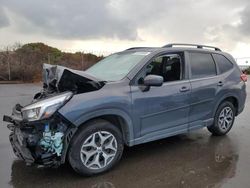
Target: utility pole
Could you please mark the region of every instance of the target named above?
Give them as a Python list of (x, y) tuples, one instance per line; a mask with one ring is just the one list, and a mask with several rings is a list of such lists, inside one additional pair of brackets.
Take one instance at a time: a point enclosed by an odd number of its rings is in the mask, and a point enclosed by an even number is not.
[(50, 64), (50, 53), (48, 53), (48, 64)]
[(82, 70), (84, 70), (84, 60), (83, 56), (84, 52), (81, 52), (81, 58)]
[(8, 71), (8, 76), (10, 78), (8, 78), (10, 82), (11, 78), (11, 72), (10, 63), (9, 58), (10, 60), (9, 55), (9, 49), (7, 46), (7, 57)]

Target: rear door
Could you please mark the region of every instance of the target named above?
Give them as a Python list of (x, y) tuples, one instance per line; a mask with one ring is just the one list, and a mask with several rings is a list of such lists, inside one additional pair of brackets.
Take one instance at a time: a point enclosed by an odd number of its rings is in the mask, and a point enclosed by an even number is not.
[(191, 51), (193, 52), (189, 52), (190, 81), (192, 90), (191, 96), (191, 100), (189, 116), (189, 130), (196, 129), (205, 126), (209, 125), (213, 120), (212, 114), (214, 107), (214, 103), (216, 95), (221, 86), (221, 79), (219, 75), (217, 75), (217, 68), (212, 56), (210, 53)]

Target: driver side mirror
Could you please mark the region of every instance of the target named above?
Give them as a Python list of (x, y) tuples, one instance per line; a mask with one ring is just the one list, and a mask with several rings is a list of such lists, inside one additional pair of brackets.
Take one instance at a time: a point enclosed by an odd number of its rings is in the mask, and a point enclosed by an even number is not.
[(162, 86), (163, 82), (163, 77), (158, 75), (147, 75), (144, 79), (143, 84), (144, 86), (148, 86), (148, 87), (152, 86), (156, 86), (157, 87)]

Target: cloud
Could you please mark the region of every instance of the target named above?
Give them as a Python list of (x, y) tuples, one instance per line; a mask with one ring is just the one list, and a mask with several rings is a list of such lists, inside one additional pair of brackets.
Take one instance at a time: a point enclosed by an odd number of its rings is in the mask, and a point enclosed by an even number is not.
[[(29, 0), (23, 1), (15, 1), (11, 0), (2, 4), (15, 18), (13, 19), (15, 24), (19, 26), (20, 33), (34, 30), (48, 35), (54, 37), (70, 39), (83, 39), (107, 37), (110, 38), (133, 39), (137, 38), (135, 27), (125, 18), (117, 18), (112, 12), (111, 8), (107, 2), (102, 0), (86, 0), (68, 1), (66, 0), (62, 1), (58, 0), (52, 1), (48, 0), (38, 1)], [(16, 20), (20, 20), (22, 17), (22, 23), (14, 21)]]
[(4, 27), (10, 26), (9, 25), (9, 20), (5, 13), (4, 9), (1, 7), (0, 8), (0, 29)]
[(248, 36), (250, 36), (250, 1), (241, 13), (241, 23), (239, 25), (239, 30), (241, 33), (242, 34)]
[[(250, 3), (246, 0), (204, 0), (200, 1), (192, 0), (98, 0), (76, 0), (72, 1), (66, 0), (44, 0), (40, 1), (28, 0), (23, 1), (11, 0), (2, 0), (0, 6), (0, 28), (9, 26), (14, 33), (18, 33), (24, 35), (38, 35), (52, 39), (69, 41), (74, 40), (95, 40), (112, 39), (124, 41), (146, 41), (150, 44), (157, 40), (157, 43), (179, 42), (200, 43), (212, 44), (224, 48), (231, 50), (241, 41), (249, 41), (250, 29)], [(6, 10), (6, 14), (1, 10)]]

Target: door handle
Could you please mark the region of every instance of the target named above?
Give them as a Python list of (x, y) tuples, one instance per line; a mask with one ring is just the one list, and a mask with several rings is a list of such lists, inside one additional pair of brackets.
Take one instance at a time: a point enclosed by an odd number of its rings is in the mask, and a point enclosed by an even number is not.
[(221, 81), (219, 81), (217, 85), (219, 86), (223, 86), (225, 84)]
[(190, 88), (185, 86), (184, 85), (181, 89), (180, 87), (180, 92), (186, 92), (190, 90)]

